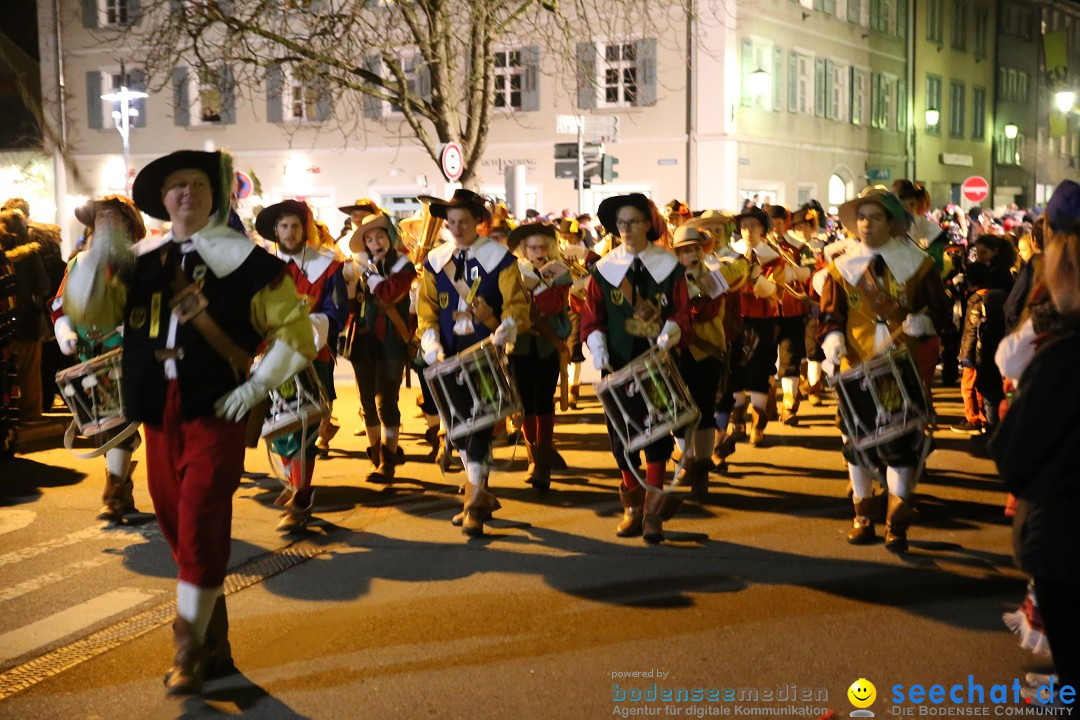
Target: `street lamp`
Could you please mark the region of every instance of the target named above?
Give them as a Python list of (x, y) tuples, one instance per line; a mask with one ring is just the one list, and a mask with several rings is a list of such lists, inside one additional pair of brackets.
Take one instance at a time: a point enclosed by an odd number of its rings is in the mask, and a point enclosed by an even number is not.
[(1054, 97), (1055, 107), (1063, 113), (1071, 111), (1075, 103), (1076, 95), (1074, 91), (1057, 91)]
[(932, 108), (925, 111), (925, 119), (927, 127), (936, 127), (940, 120), (940, 111)]
[(771, 76), (769, 72), (759, 66), (758, 68), (749, 74), (748, 78), (750, 94), (756, 100), (762, 100), (768, 96), (771, 84)]
[(139, 110), (131, 105), (133, 101), (147, 98), (148, 94), (144, 92), (131, 90), (126, 86), (126, 74), (122, 63), (120, 74), (120, 87), (118, 91), (101, 95), (101, 99), (105, 101), (119, 104), (119, 108), (111, 112), (116, 128), (121, 135), (122, 141), (124, 168), (124, 184), (125, 194), (130, 194), (129, 182), (130, 174), (130, 156), (129, 140), (132, 118), (138, 117)]
[(1013, 139), (1017, 138), (1018, 134), (1018, 126), (1013, 123), (1009, 123), (1004, 126), (1004, 136), (1008, 139)]

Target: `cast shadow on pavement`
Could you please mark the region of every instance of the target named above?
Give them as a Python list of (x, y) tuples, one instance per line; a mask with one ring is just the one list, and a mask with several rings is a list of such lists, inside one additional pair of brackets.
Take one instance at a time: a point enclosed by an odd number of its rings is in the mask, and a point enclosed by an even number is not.
[(42, 495), (41, 488), (63, 487), (75, 484), (86, 478), (86, 474), (72, 469), (44, 464), (25, 457), (16, 457), (0, 460), (0, 472), (4, 479), (0, 486), (0, 507), (9, 506), (35, 501)]
[[(977, 630), (1000, 631), (1000, 618), (995, 612), (954, 614), (951, 606), (962, 600), (997, 600), (1007, 604), (1022, 596), (1024, 579), (1000, 572), (994, 563), (1005, 558), (971, 555), (965, 564), (963, 548), (948, 557), (951, 565), (976, 566), (984, 571), (981, 577), (937, 565), (935, 555), (914, 553), (912, 562), (894, 562), (882, 547), (868, 547), (865, 560), (812, 557), (701, 537), (691, 553), (676, 545), (644, 546), (639, 540), (607, 541), (526, 525), (526, 535), (497, 537), (500, 528), (493, 523), (495, 536), (465, 543), (448, 534), (448, 542), (402, 540), (365, 532), (334, 535), (351, 549), (297, 572), (284, 573), (266, 581), (267, 591), (300, 600), (350, 602), (367, 595), (373, 580), (415, 583), (456, 580), (483, 574), (535, 576), (557, 592), (608, 605), (662, 610), (695, 606), (694, 594), (738, 592), (756, 586), (797, 586), (877, 606), (894, 607), (950, 625)], [(559, 553), (519, 552), (525, 546), (553, 549)]]
[(182, 714), (176, 716), (183, 720), (201, 718), (234, 717), (238, 714), (270, 720), (307, 720), (308, 716), (301, 715), (248, 678), (240, 671), (219, 680), (209, 682), (205, 685), (201, 696), (187, 698), (182, 701)]

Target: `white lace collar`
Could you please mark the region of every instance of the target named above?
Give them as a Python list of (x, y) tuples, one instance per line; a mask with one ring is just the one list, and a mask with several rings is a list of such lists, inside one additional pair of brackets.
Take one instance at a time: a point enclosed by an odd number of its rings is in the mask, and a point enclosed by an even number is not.
[(674, 254), (657, 245), (650, 243), (636, 256), (629, 251), (628, 246), (624, 243), (602, 257), (596, 264), (597, 271), (613, 286), (619, 285), (635, 259), (640, 258), (654, 281), (659, 284), (667, 278), (679, 263)]
[(882, 248), (872, 249), (860, 242), (852, 243), (842, 255), (835, 259), (835, 267), (850, 285), (857, 284), (876, 255), (881, 255), (896, 281), (901, 284), (906, 283), (917, 272), (924, 262), (929, 261), (929, 256), (904, 237), (893, 237)]

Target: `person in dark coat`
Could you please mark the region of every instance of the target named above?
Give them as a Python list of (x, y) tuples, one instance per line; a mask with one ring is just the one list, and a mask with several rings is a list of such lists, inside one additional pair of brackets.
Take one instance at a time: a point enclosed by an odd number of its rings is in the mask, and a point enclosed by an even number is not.
[(41, 256), (41, 244), (30, 239), (25, 217), (20, 210), (0, 210), (0, 240), (8, 259), (14, 267), (16, 305), (15, 326), (15, 349), (20, 390), (19, 401), (20, 420), (25, 423), (40, 420), (42, 413), (41, 341), (47, 331), (45, 303), (50, 288)]
[(966, 276), (969, 290), (959, 356), (962, 369), (961, 393), (964, 403), (965, 423), (952, 429), (965, 434), (977, 434), (990, 430), (997, 424), (999, 404), (1004, 397), (1001, 375), (994, 361), (994, 355), (1005, 333), (1004, 304), (1007, 296), (1005, 290), (994, 288), (991, 268), (980, 262), (970, 263)]
[[(1080, 348), (1080, 186), (1066, 180), (1049, 203), (1044, 264), (1046, 287), (1065, 324), (1056, 338), (1043, 344), (1023, 373), (1010, 408), (988, 446), (1006, 486), (1018, 499), (1014, 525), (1015, 551), (1020, 568), (1032, 576), (1057, 673), (1059, 687), (1080, 685), (1080, 544), (1080, 537), (1074, 529), (1080, 514), (1080, 402), (1062, 402), (1062, 398), (1080, 398), (1080, 377), (1075, 370)], [(1061, 202), (1074, 211), (1050, 213), (1060, 195), (1067, 195), (1073, 202)]]

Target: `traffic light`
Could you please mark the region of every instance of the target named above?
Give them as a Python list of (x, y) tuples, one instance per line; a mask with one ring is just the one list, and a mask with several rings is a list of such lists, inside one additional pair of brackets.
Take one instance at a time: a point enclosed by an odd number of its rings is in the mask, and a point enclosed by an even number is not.
[(604, 155), (601, 160), (601, 182), (606, 184), (611, 182), (619, 177), (619, 173), (615, 171), (614, 166), (618, 164), (619, 160), (615, 157), (610, 155)]

